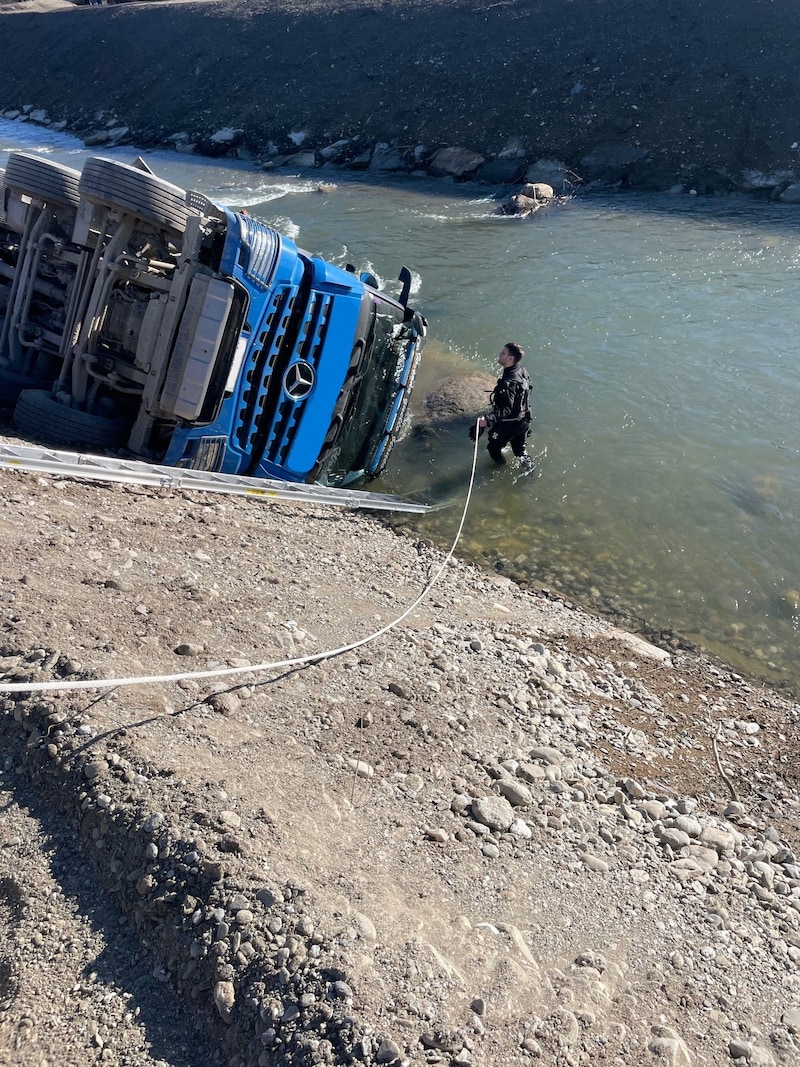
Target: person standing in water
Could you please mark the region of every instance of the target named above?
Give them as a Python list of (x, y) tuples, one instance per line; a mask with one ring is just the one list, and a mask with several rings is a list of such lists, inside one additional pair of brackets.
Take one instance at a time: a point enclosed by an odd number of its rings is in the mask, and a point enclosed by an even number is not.
[[(526, 440), (530, 432), (531, 417), (529, 400), (531, 383), (527, 370), (521, 364), (525, 352), (517, 342), (507, 342), (499, 353), (498, 360), (503, 372), (490, 396), (492, 411), (478, 420), (478, 432), (488, 431), (487, 449), (491, 458), (497, 463), (504, 463), (503, 448), (510, 444), (514, 456), (526, 457)], [(475, 440), (476, 426), (472, 425), (469, 432), (470, 439)]]

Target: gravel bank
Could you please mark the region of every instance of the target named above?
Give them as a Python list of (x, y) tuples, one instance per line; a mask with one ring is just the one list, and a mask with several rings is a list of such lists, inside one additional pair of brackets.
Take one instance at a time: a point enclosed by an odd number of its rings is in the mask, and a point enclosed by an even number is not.
[[(4, 826), (0, 862), (3, 925), (0, 1061), (26, 1067), (86, 1065), (457, 1064), (788, 1064), (800, 1062), (800, 867), (798, 863), (797, 706), (702, 658), (667, 654), (548, 598), (525, 593), (504, 579), (454, 561), (421, 608), (378, 641), (312, 667), (236, 678), (2, 698)], [(3, 679), (109, 678), (281, 660), (347, 643), (386, 624), (414, 599), (442, 558), (423, 536), (394, 533), (367, 516), (1, 473)]]

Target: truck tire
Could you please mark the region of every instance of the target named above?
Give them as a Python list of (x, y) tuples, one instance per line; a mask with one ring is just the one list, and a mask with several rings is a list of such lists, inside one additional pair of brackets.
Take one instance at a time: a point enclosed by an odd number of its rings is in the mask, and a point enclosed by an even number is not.
[(23, 434), (36, 438), (42, 437), (42, 427), (46, 428), (46, 437), (51, 440), (96, 449), (114, 449), (124, 445), (129, 435), (131, 423), (125, 418), (110, 418), (85, 412), (60, 403), (48, 390), (26, 390), (20, 393), (12, 418), (12, 425)]
[(34, 390), (49, 389), (54, 379), (55, 375), (47, 377), (36, 377), (19, 374), (13, 371), (0, 367), (0, 409), (10, 409), (14, 407), (20, 394), (24, 390)]
[(80, 180), (80, 195), (94, 205), (120, 210), (143, 220), (182, 234), (184, 230), (188, 213), (185, 191), (156, 176), (124, 163), (99, 157), (92, 157), (86, 161)]
[(80, 172), (43, 158), (25, 153), (13, 152), (8, 157), (4, 179), (4, 185), (8, 189), (27, 194), (52, 205), (77, 207), (80, 199), (79, 186)]

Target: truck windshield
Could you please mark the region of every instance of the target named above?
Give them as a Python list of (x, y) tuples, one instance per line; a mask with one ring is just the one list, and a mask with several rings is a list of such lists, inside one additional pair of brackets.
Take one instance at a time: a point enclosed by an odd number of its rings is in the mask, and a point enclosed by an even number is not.
[(364, 297), (372, 302), (371, 320), (366, 347), (358, 368), (347, 383), (339, 405), (342, 421), (341, 430), (327, 457), (320, 457), (324, 480), (333, 485), (340, 483), (350, 475), (364, 470), (381, 439), (389, 412), (397, 392), (400, 376), (404, 366), (408, 336), (408, 326), (404, 324), (404, 309), (370, 292)]

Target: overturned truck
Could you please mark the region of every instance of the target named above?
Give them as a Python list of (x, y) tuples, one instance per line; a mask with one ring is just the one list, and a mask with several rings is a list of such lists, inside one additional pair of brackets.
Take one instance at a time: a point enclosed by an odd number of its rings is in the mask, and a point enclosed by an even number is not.
[(398, 298), (379, 290), (373, 276), (339, 268), (305, 251), (264, 223), (175, 186), (153, 174), (141, 159), (132, 164), (99, 157), (87, 159), (81, 173), (33, 154), (12, 153), (0, 178), (0, 408), (11, 409), (13, 426), (23, 435), (87, 450), (122, 449), (156, 463), (249, 476), (342, 486), (381, 473), (403, 427), (426, 332), (425, 318), (409, 306), (411, 273), (403, 267)]

